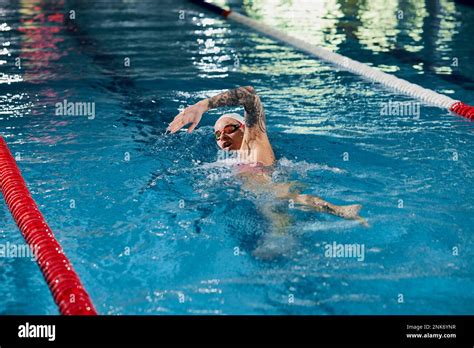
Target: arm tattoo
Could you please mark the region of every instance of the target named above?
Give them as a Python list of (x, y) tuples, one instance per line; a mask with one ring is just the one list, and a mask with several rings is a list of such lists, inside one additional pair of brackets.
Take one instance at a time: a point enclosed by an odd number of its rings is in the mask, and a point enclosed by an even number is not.
[(241, 87), (224, 92), (208, 99), (209, 109), (226, 106), (233, 106), (242, 105), (245, 110), (245, 123), (246, 127), (250, 128), (258, 126), (260, 131), (264, 133), (266, 132), (265, 119), (265, 114), (263, 106), (258, 95), (256, 95), (254, 89), (249, 86), (245, 87)]

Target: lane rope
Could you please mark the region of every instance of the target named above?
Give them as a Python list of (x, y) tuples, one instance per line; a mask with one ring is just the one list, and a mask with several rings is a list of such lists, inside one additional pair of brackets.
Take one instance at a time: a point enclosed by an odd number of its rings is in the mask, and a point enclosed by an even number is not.
[(61, 314), (66, 315), (97, 315), (96, 311), (89, 296), (56, 238), (39, 210), (28, 189), (20, 171), (4, 139), (0, 135), (0, 189), (11, 213), (24, 238), (34, 253), (39, 266)]
[(190, 2), (206, 9), (227, 19), (231, 19), (277, 40), (288, 44), (302, 51), (310, 54), (320, 59), (335, 65), (343, 69), (364, 77), (369, 80), (376, 82), (402, 93), (421, 100), (429, 104), (447, 109), (456, 114), (470, 119), (474, 119), (474, 107), (444, 95), (399, 78), (395, 76), (324, 48), (316, 46), (295, 37), (289, 35), (279, 30), (231, 10), (227, 10), (203, 0), (189, 0)]

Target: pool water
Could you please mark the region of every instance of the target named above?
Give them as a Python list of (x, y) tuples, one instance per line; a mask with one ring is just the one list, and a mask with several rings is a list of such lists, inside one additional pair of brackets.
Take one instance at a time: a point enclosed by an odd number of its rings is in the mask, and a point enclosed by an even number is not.
[[(217, 17), (183, 1), (90, 1), (2, 2), (0, 12), (1, 37), (0, 134), (6, 139), (42, 212), (85, 285), (99, 313), (108, 314), (474, 314), (473, 215), (474, 123), (441, 109), (432, 107), (340, 70), (235, 23)], [(449, 1), (439, 1), (437, 6), (413, 0), (387, 6), (386, 1), (316, 1), (216, 1), (284, 31), (473, 105), (474, 9)], [(219, 161), (211, 125), (224, 110), (209, 111), (193, 134), (164, 135), (166, 127), (179, 110), (206, 97), (243, 85), (254, 85), (266, 109), (269, 136), (278, 160), (273, 173), (274, 182), (300, 181), (303, 193), (316, 195), (336, 204), (363, 204), (362, 213), (371, 226), (295, 207), (290, 203), (243, 191), (232, 169)], [(0, 258), (0, 314), (58, 314), (57, 309), (37, 265), (26, 258)], [(4, 202), (0, 206), (0, 243), (25, 243)], [(94, 103), (94, 115), (58, 115), (56, 104), (66, 102)], [(364, 248), (363, 257), (328, 257), (328, 245), (352, 244)], [(381, 112), (388, 103), (406, 103), (414, 107), (408, 115)], [(270, 237), (276, 251), (274, 257), (262, 259), (254, 251)], [(266, 217), (264, 210), (270, 209), (283, 227)]]

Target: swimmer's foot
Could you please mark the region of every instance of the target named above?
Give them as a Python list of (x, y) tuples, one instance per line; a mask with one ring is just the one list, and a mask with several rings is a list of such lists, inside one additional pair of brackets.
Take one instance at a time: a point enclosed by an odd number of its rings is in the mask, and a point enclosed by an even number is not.
[(361, 225), (365, 227), (369, 227), (369, 225), (367, 221), (359, 215), (359, 213), (362, 207), (363, 206), (359, 204), (355, 204), (353, 205), (341, 206), (337, 206), (336, 209), (339, 212), (340, 216), (346, 219), (350, 219), (358, 221)]
[(362, 206), (359, 204), (340, 206), (335, 205), (328, 202), (318, 197), (306, 194), (296, 195), (297, 202), (313, 208), (318, 211), (328, 213), (348, 219), (354, 219), (357, 217)]
[(362, 207), (363, 206), (359, 204), (355, 204), (353, 205), (339, 206), (335, 206), (335, 210), (338, 214), (340, 216), (347, 219), (357, 219), (358, 216), (359, 218), (359, 213)]
[(371, 227), (370, 226), (367, 221), (368, 220), (366, 220), (360, 216), (358, 216), (354, 219), (356, 220), (363, 226), (369, 228), (367, 227)]

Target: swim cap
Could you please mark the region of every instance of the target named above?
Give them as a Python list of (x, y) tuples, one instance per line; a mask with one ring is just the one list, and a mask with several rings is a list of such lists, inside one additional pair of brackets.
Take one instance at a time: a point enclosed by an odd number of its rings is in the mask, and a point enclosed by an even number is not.
[(228, 113), (220, 116), (218, 120), (216, 120), (216, 123), (223, 118), (231, 118), (243, 124), (245, 124), (245, 121), (243, 117), (236, 113)]

